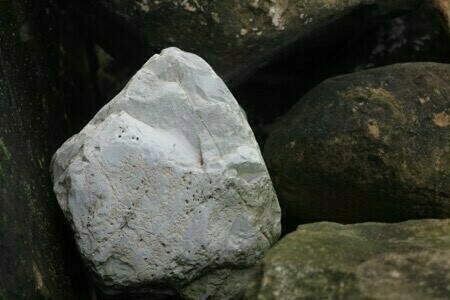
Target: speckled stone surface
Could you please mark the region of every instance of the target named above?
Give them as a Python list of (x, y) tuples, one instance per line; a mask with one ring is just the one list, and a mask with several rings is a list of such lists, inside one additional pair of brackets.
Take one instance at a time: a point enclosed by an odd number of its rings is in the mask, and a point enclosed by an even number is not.
[[(151, 58), (118, 95), (98, 113), (82, 131), (67, 141), (55, 154), (52, 164), (54, 187), (59, 203), (74, 230), (76, 241), (82, 255), (105, 290), (150, 285), (167, 285), (178, 289), (185, 288), (198, 278), (225, 269), (227, 276), (219, 274), (217, 279), (208, 278), (225, 286), (235, 272), (244, 286), (246, 281), (241, 270), (253, 267), (280, 235), (280, 208), (257, 143), (241, 109), (222, 81), (201, 57), (171, 47)], [(203, 295), (212, 289), (207, 284), (194, 290)], [(229, 291), (238, 292), (234, 283)], [(201, 295), (187, 295), (195, 298)]]

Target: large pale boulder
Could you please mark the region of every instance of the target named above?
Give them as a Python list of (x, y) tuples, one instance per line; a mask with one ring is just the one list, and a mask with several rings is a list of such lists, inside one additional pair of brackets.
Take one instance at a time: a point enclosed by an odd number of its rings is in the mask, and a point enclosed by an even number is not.
[(447, 299), (450, 292), (450, 259), (449, 220), (416, 220), (393, 224), (369, 223), (346, 225), (328, 222), (316, 223), (299, 226), (296, 231), (286, 236), (269, 251), (260, 264), (258, 277), (250, 283), (246, 292), (245, 299), (267, 300), (272, 299), (406, 299)]
[(357, 222), (368, 221), (399, 221), (422, 218), (450, 218), (450, 119), (448, 110), (450, 105), (450, 86), (448, 80), (450, 73), (450, 65), (434, 63), (405, 63), (349, 74), (328, 79), (306, 94), (274, 128), (265, 145), (265, 156), (281, 203), (286, 209), (286, 214), (299, 223), (315, 221)]
[[(100, 111), (82, 131), (67, 141), (55, 154), (51, 167), (55, 191), (60, 205), (73, 228), (80, 252), (97, 276), (100, 285), (107, 293), (127, 289), (163, 286), (186, 291), (185, 297), (198, 298), (213, 290), (206, 283), (213, 282), (223, 286), (210, 294), (239, 292), (239, 285), (227, 286), (225, 281), (237, 274), (242, 287), (252, 272), (242, 272), (251, 268), (277, 239), (280, 232), (280, 209), (268, 174), (257, 144), (243, 112), (225, 85), (206, 62), (197, 56), (174, 48), (170, 48), (151, 58), (116, 97)], [(200, 276), (205, 283), (202, 288), (188, 288)], [(214, 278), (204, 279), (207, 274), (221, 278), (224, 283)]]
[[(150, 52), (170, 46), (176, 46), (198, 54), (205, 58), (225, 81), (239, 81), (247, 74), (267, 62), (278, 51), (296, 42), (300, 44), (299, 49), (312, 48), (320, 44), (325, 44), (339, 37), (348, 37), (384, 18), (413, 10), (424, 0), (412, 0), (408, 1), (398, 0), (357, 0), (343, 1), (317, 0), (297, 1), (275, 0), (235, 0), (221, 1), (199, 0), (139, 0), (123, 1), (95, 0), (93, 1), (76, 1), (71, 10), (80, 10), (81, 17), (88, 19), (86, 24), (91, 24), (91, 30), (95, 31), (108, 52), (123, 60), (146, 58)], [(115, 34), (108, 34), (113, 27)], [(124, 42), (131, 47), (123, 47)]]

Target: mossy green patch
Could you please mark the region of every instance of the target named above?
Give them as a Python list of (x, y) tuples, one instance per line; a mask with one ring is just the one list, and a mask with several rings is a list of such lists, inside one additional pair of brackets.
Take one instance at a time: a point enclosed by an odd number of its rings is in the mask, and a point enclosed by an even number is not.
[(396, 299), (401, 295), (409, 299), (435, 299), (443, 297), (448, 294), (447, 275), (450, 268), (450, 255), (449, 224), (448, 220), (416, 220), (396, 224), (368, 223), (345, 225), (327, 222), (316, 223), (299, 226), (296, 231), (286, 236), (268, 252), (261, 262), (258, 277), (248, 286), (245, 299)]
[(11, 154), (1, 138), (0, 139), (0, 147), (3, 152), (4, 155), (7, 160), (11, 159)]

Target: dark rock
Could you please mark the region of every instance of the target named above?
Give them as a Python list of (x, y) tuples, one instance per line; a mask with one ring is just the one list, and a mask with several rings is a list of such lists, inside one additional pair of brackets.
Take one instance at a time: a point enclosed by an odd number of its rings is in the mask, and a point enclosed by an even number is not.
[(389, 65), (394, 63), (427, 61), (432, 62), (450, 62), (450, 37), (447, 32), (448, 28), (442, 22), (440, 18), (439, 12), (433, 4), (427, 1), (418, 10), (391, 20), (387, 21), (376, 29), (369, 31), (367, 36), (364, 35), (350, 41), (346, 46), (343, 57), (345, 62), (348, 63), (353, 71)]
[(285, 237), (267, 253), (260, 265), (260, 275), (247, 288), (244, 299), (413, 299), (446, 299), (450, 293), (449, 281), (450, 261), (449, 220), (418, 220), (395, 224), (370, 223), (347, 225), (324, 222), (299, 226), (297, 230)]
[(342, 222), (379, 221), (399, 221), (417, 218), (448, 218), (450, 214), (449, 204), (450, 192), (450, 129), (449, 104), (450, 86), (448, 80), (450, 73), (450, 65), (433, 63), (405, 63), (351, 74), (328, 79), (305, 95), (277, 125), (268, 138), (264, 155), (282, 206), (287, 216), (295, 218), (294, 224), (322, 220)]
[(88, 297), (88, 286), (74, 242), (70, 237), (68, 227), (53, 195), (48, 174), (48, 165), (53, 152), (63, 136), (64, 111), (60, 78), (61, 72), (58, 42), (55, 38), (55, 27), (49, 25), (51, 16), (51, 2), (41, 1), (39, 6), (32, 1), (0, 1), (0, 251), (0, 299), (72, 299)]
[[(233, 94), (247, 113), (249, 121), (260, 144), (264, 144), (271, 126), (275, 120), (285, 114), (305, 93), (325, 79), (366, 69), (404, 62), (450, 62), (450, 36), (448, 32), (448, 25), (440, 20), (436, 7), (431, 3), (427, 2), (418, 9), (412, 12), (392, 19), (387, 18), (377, 26), (344, 36), (337, 40), (329, 41), (327, 46), (308, 49), (302, 44), (296, 45), (290, 52), (277, 56), (268, 64), (254, 74), (240, 86), (233, 88)], [(320, 44), (320, 42), (312, 40), (311, 44)], [(321, 35), (314, 38), (321, 41)]]
[(141, 64), (153, 54), (169, 46), (175, 46), (198, 55), (205, 59), (226, 82), (239, 82), (251, 72), (265, 64), (279, 50), (295, 42), (301, 42), (303, 46), (313, 48), (310, 44), (312, 36), (322, 35), (321, 44), (325, 44), (338, 36), (347, 36), (353, 32), (359, 31), (386, 17), (406, 12), (418, 7), (424, 0), (379, 2), (373, 0), (343, 1), (319, 1), (315, 0), (303, 1), (261, 0), (243, 1), (170, 0), (152, 1), (148, 0), (118, 1), (99, 0), (93, 1), (74, 1), (71, 9), (78, 9), (82, 18), (78, 24), (86, 24), (95, 32), (100, 44), (111, 54), (120, 60)]

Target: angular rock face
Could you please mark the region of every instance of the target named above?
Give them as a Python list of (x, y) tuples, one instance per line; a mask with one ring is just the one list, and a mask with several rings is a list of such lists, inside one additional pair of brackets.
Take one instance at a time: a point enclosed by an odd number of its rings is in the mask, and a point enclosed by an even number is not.
[(449, 236), (450, 228), (448, 220), (417, 220), (394, 224), (371, 223), (348, 225), (324, 222), (299, 226), (297, 230), (285, 237), (267, 253), (259, 266), (259, 277), (250, 283), (244, 299), (421, 299), (446, 299), (450, 292), (448, 284), (450, 271), (450, 247)]
[(271, 133), (267, 141), (264, 154), (282, 205), (286, 207), (286, 214), (298, 218), (298, 223), (323, 220), (342, 222), (375, 221), (398, 221), (421, 218), (448, 218), (450, 214), (450, 147), (449, 86), (450, 65), (431, 63), (405, 63), (341, 76), (326, 80), (303, 97), (280, 122)]
[(239, 106), (222, 81), (201, 58), (172, 47), (151, 58), (118, 95), (98, 113), (81, 132), (67, 141), (55, 154), (51, 167), (55, 191), (60, 205), (72, 225), (81, 254), (98, 276), (99, 282), (106, 291), (137, 286), (167, 285), (179, 289), (214, 270), (249, 269), (278, 238), (280, 231), (280, 210), (271, 182), (252, 132)]
[[(341, 1), (319, 0), (297, 1), (274, 0), (224, 1), (196, 0), (167, 0), (157, 1), (143, 0), (123, 1), (95, 0), (83, 5), (77, 1), (77, 5), (83, 11), (82, 15), (93, 15), (93, 30), (100, 31), (107, 49), (117, 57), (134, 57), (146, 54), (155, 49), (162, 49), (169, 46), (176, 46), (197, 53), (206, 59), (224, 80), (239, 81), (244, 75), (263, 64), (280, 49), (297, 41), (309, 47), (317, 41), (313, 36), (327, 32), (333, 32), (326, 36), (348, 35), (354, 28), (360, 29), (374, 20), (416, 8), (424, 0), (412, 0), (408, 1), (396, 0), (386, 1), (364, 0)], [(115, 24), (119, 29), (114, 32), (122, 32), (119, 36), (106, 34)], [(125, 48), (121, 46), (125, 38), (136, 46)], [(337, 30), (333, 23), (346, 24)]]

